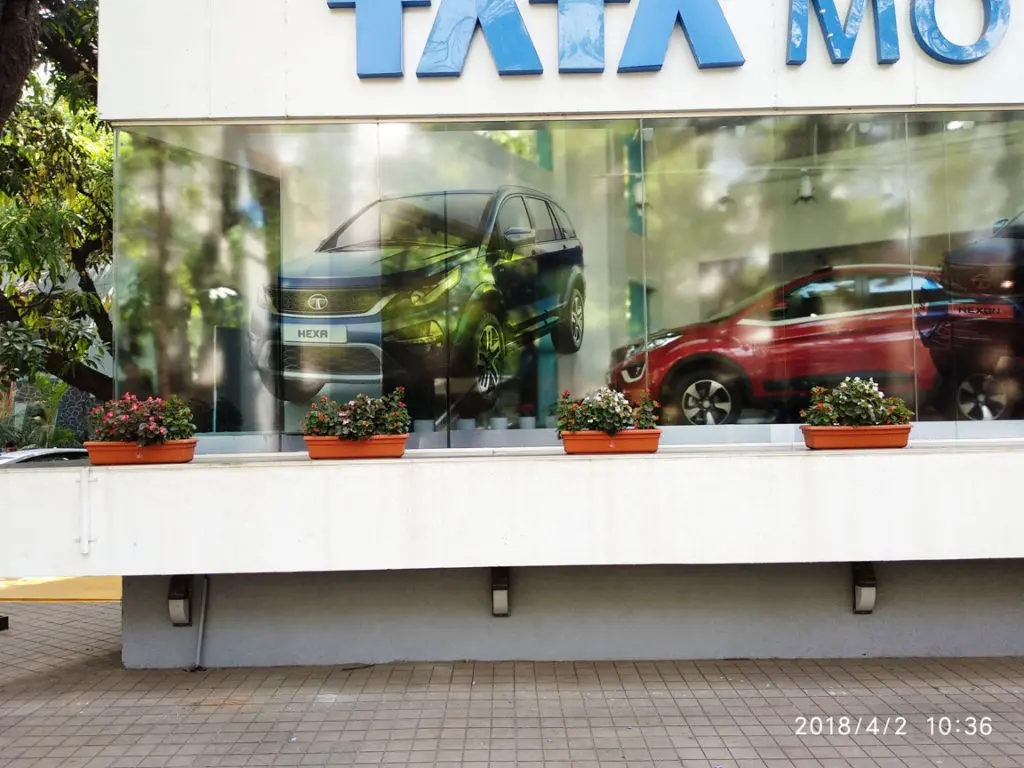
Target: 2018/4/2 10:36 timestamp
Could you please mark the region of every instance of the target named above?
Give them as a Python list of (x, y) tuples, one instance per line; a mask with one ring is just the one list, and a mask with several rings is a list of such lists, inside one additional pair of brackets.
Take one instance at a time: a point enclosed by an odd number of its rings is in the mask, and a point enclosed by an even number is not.
[[(862, 734), (903, 736), (908, 735), (908, 719), (901, 716), (873, 717), (823, 716), (804, 717), (800, 716), (795, 719), (795, 735), (807, 736), (854, 735)], [(987, 736), (993, 732), (992, 717), (967, 715), (962, 717), (932, 716), (925, 718), (924, 729), (929, 736), (946, 735)]]

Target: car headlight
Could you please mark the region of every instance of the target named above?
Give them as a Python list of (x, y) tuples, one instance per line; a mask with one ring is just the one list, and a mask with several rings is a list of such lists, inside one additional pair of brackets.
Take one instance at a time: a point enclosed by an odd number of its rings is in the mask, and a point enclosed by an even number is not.
[(431, 304), (457, 285), (460, 281), (461, 277), (461, 269), (457, 268), (449, 272), (436, 283), (413, 291), (409, 295), (409, 299), (412, 304), (416, 306)]
[(662, 334), (649, 338), (644, 349), (649, 352), (658, 349), (674, 342), (682, 337), (682, 333), (671, 333), (669, 334)]
[(679, 333), (662, 333), (651, 337), (645, 342), (640, 342), (629, 346), (623, 359), (629, 359), (635, 356), (656, 350), (682, 338), (683, 334)]

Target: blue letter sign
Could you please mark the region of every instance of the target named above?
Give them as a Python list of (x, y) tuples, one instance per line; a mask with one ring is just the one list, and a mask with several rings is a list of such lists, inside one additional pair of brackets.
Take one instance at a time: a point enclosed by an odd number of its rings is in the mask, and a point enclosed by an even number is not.
[[(866, 0), (853, 0), (844, 26), (840, 21), (835, 0), (791, 0), (790, 13), (790, 27), (787, 65), (801, 65), (806, 61), (809, 26), (809, 2), (813, 3), (815, 14), (819, 19), (832, 64), (845, 64), (851, 57), (865, 11)], [(879, 64), (894, 64), (900, 57), (896, 14), (893, 0), (872, 0), (875, 14), (877, 60)]]
[(402, 49), (403, 39), (403, 26), (402, 11), (403, 7), (430, 5), (430, 0), (328, 0), (328, 8), (356, 8), (356, 31), (357, 75), (362, 78), (403, 77)]
[(543, 68), (515, 0), (442, 0), (417, 70), (418, 77), (445, 76), (460, 76), (477, 26), (481, 26), (500, 75), (527, 75), (542, 74)]
[(680, 21), (697, 64), (701, 68), (741, 67), (745, 60), (734, 36), (717, 0), (639, 0), (639, 5), (630, 30), (618, 68), (618, 72), (660, 71), (677, 21)]
[(982, 0), (985, 20), (983, 33), (977, 43), (970, 45), (957, 45), (948, 40), (939, 29), (935, 15), (934, 0), (912, 0), (911, 19), (914, 36), (919, 45), (928, 55), (943, 63), (961, 65), (975, 62), (988, 55), (1003, 39), (1008, 28), (1010, 15), (1010, 0)]
[(604, 4), (608, 2), (625, 3), (630, 0), (529, 0), (533, 4), (558, 2), (559, 73), (603, 73), (605, 64), (604, 53)]

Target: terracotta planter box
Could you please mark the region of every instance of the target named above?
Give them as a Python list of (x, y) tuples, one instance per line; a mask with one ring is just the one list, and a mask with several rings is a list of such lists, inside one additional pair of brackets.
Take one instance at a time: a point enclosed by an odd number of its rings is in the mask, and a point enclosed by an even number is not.
[(655, 453), (658, 449), (661, 431), (657, 429), (649, 430), (626, 430), (611, 436), (605, 432), (595, 431), (563, 432), (562, 437), (564, 449), (567, 454), (616, 454)]
[(98, 466), (125, 465), (172, 464), (188, 463), (193, 460), (198, 439), (193, 438), (185, 440), (172, 440), (160, 445), (152, 445), (141, 447), (134, 443), (118, 442), (85, 442), (84, 446), (89, 455), (90, 464)]
[(405, 451), (408, 434), (402, 435), (381, 435), (358, 441), (342, 440), (334, 436), (304, 436), (310, 458), (315, 460), (400, 458)]
[(823, 450), (852, 449), (884, 449), (903, 448), (907, 446), (912, 425), (850, 427), (838, 427), (832, 426), (820, 427), (805, 425), (800, 426), (808, 449)]

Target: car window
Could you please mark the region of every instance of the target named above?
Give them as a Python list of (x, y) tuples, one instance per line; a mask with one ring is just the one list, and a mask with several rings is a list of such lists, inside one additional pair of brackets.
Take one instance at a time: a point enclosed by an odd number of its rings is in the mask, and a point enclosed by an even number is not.
[(786, 294), (785, 316), (787, 320), (828, 316), (866, 308), (866, 304), (858, 298), (855, 277), (831, 276), (804, 283)]
[(371, 205), (347, 223), (321, 244), (319, 250), (331, 252), (356, 251), (390, 246), (404, 247), (419, 245), (431, 247), (465, 247), (479, 245), (483, 236), (483, 220), (492, 196), (478, 193), (439, 193), (384, 200)]
[(551, 208), (556, 218), (557, 224), (561, 230), (563, 238), (574, 238), (577, 236), (570, 220), (564, 210), (556, 205), (552, 205)]
[(918, 274), (906, 274), (891, 273), (883, 275), (868, 276), (867, 281), (868, 300), (872, 308), (881, 308), (907, 306), (917, 303), (939, 300), (943, 290), (941, 284), (931, 276)]
[(501, 206), (497, 219), (498, 224), (496, 234), (503, 240), (503, 233), (510, 228), (523, 229), (531, 229), (529, 217), (522, 197), (516, 196), (508, 199)]
[(537, 241), (542, 243), (561, 239), (560, 235), (556, 230), (556, 226), (546, 203), (538, 198), (529, 197), (525, 200), (536, 235)]

